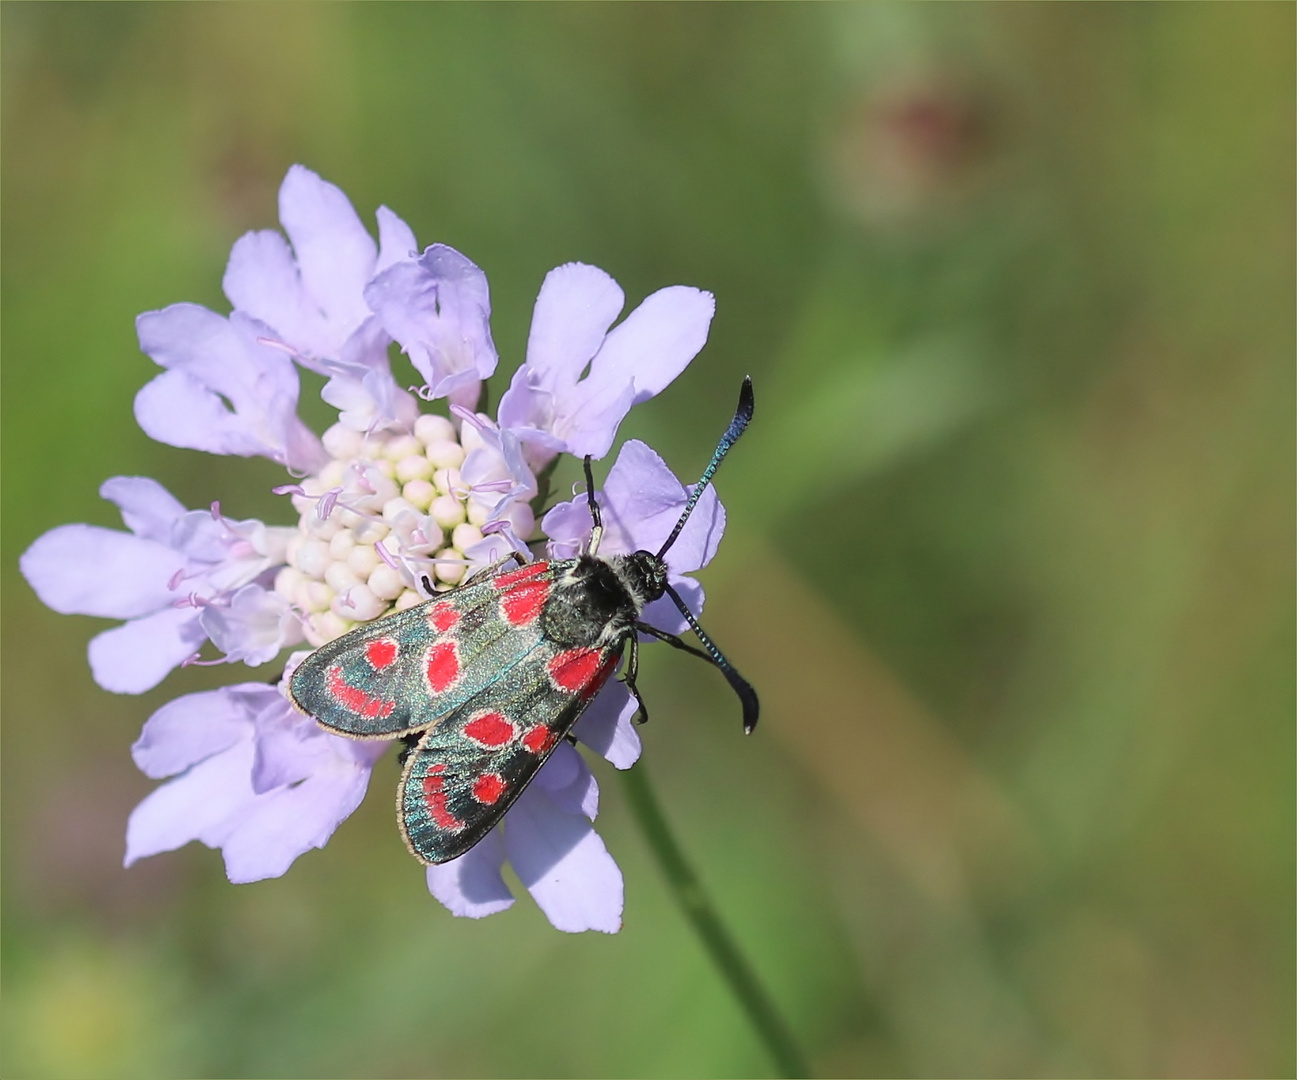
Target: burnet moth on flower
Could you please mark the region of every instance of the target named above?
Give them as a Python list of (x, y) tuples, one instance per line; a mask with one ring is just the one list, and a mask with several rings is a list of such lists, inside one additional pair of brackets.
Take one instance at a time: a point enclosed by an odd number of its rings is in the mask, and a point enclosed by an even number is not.
[[(636, 686), (640, 632), (707, 660), (722, 672), (741, 701), (745, 733), (753, 731), (759, 712), (757, 694), (711, 641), (668, 580), (665, 558), (717, 469), (752, 417), (754, 401), (750, 378), (744, 378), (736, 413), (668, 538), (656, 553), (645, 551), (605, 557), (597, 554), (603, 528), (588, 456), (583, 460), (592, 527), (586, 551), (572, 559), (526, 562), (517, 554), (475, 575), (464, 585), (341, 636), (308, 656), (290, 677), (290, 696), (295, 706), (333, 733), (360, 739), (418, 739), (405, 761), (397, 795), (398, 821), (409, 850), (424, 863), (443, 863), (463, 855), (498, 823), (628, 653), (623, 681), (637, 700), (639, 721), (648, 715)], [(701, 650), (640, 620), (645, 604), (669, 595), (701, 643)]]

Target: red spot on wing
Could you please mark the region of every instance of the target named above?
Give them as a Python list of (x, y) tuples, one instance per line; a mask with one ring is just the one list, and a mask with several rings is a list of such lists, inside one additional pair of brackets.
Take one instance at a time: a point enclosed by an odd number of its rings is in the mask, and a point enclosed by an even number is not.
[(434, 823), (443, 829), (456, 830), (463, 828), (464, 823), (448, 811), (444, 786), (444, 774), (446, 767), (444, 763), (438, 763), (431, 766), (423, 780), (423, 792), (428, 812)]
[(362, 689), (348, 684), (343, 678), (340, 666), (329, 667), (326, 677), (326, 688), (337, 703), (347, 710), (367, 719), (383, 719), (390, 715), (395, 706), (395, 701), (374, 696)]
[(442, 601), (432, 606), (427, 615), (428, 623), (439, 633), (445, 633), (453, 629), (460, 622), (460, 614), (450, 601)]
[(489, 805), (495, 803), (506, 790), (506, 783), (502, 777), (494, 773), (487, 773), (477, 778), (474, 782), (472, 788), (472, 794), (477, 801)]
[(387, 637), (369, 642), (366, 646), (366, 658), (375, 671), (381, 671), (388, 667), (396, 660), (398, 653), (398, 643), (394, 640)]
[(609, 652), (590, 684), (582, 691), (581, 696), (586, 700), (593, 698), (606, 682), (615, 670), (620, 657), (616, 652)]
[(540, 614), (550, 591), (550, 583), (546, 581), (528, 581), (511, 588), (506, 592), (502, 602), (503, 614), (507, 621), (514, 626), (523, 626), (535, 620)]
[(484, 746), (491, 748), (503, 746), (513, 738), (516, 732), (513, 724), (499, 712), (484, 712), (470, 720), (463, 729), (466, 736)]
[(525, 581), (547, 571), (549, 564), (544, 561), (538, 561), (526, 565), (516, 570), (496, 576), (493, 580), (494, 585), (499, 589), (504, 590), (517, 583)]
[(429, 685), (434, 693), (441, 693), (453, 685), (458, 679), (460, 668), (457, 646), (453, 640), (435, 643), (428, 652), (426, 662), (426, 672)]
[(534, 754), (541, 754), (547, 751), (557, 743), (559, 737), (557, 732), (552, 731), (543, 725), (536, 725), (527, 731), (520, 741), (523, 747)]
[(605, 656), (603, 651), (595, 648), (577, 648), (559, 653), (547, 662), (547, 666), (551, 680), (560, 689), (570, 693), (581, 693), (585, 696), (590, 696), (601, 687), (615, 663), (614, 655)]

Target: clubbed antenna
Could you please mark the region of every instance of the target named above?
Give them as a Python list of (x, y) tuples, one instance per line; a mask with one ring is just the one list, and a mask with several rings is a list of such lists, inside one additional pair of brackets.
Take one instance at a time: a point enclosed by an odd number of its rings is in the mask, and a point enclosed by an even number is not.
[(702, 494), (725, 456), (744, 431), (753, 416), (754, 400), (750, 376), (745, 376), (740, 392), (737, 410), (727, 430), (722, 437), (711, 460), (694, 489), (680, 517), (670, 535), (657, 553), (657, 558), (661, 559), (678, 537)]
[[(702, 629), (694, 616), (677, 592), (667, 583), (665, 591), (676, 605), (706, 650), (706, 658), (722, 672), (740, 700), (742, 706), (744, 734), (751, 734), (757, 724), (759, 712), (759, 702), (754, 688), (733, 667)], [(672, 643), (689, 651), (694, 651), (676, 639)]]

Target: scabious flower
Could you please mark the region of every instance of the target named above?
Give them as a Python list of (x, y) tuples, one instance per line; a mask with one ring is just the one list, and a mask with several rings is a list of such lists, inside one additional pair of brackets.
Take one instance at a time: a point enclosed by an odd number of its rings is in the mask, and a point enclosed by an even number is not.
[[(377, 245), (340, 189), (295, 165), (279, 190), (283, 231), (250, 232), (234, 244), (224, 281), (230, 315), (180, 303), (137, 319), (141, 348), (165, 369), (136, 396), (136, 418), (148, 435), (164, 443), (222, 454), (269, 456), (291, 472), (277, 492), (291, 497), (296, 527), (232, 520), (218, 508), (189, 511), (152, 479), (113, 477), (100, 493), (118, 506), (129, 533), (87, 525), (63, 525), (38, 538), (22, 556), (21, 569), (41, 599), (55, 610), (125, 620), (91, 640), (88, 656), (96, 682), (117, 693), (143, 693), (186, 662), (268, 664), (302, 641), (315, 648), (364, 623), (423, 601), (425, 580), (441, 591), (536, 540), (537, 473), (560, 452), (603, 457), (629, 407), (664, 389), (705, 342), (713, 306), (710, 294), (679, 286), (655, 292), (610, 332), (625, 297), (605, 272), (574, 262), (550, 272), (537, 300), (528, 349), (495, 418), (475, 410), (482, 382), (496, 369), (487, 278), (467, 257), (442, 244), (418, 252), (412, 230), (387, 208), (379, 208)], [(321, 846), (362, 801), (374, 765), (391, 743), (345, 740), (294, 711), (282, 690), (300, 652), (289, 657), (279, 684), (242, 683), (180, 696), (152, 714), (132, 752), (139, 768), (163, 783), (134, 810), (127, 827), (126, 863), (197, 840), (222, 852), (231, 882), (278, 877), (305, 851)], [(426, 869), (430, 893), (457, 915), (481, 918), (514, 903), (501, 871), (505, 860), (558, 929), (617, 931), (622, 909), (622, 874), (595, 832), (599, 788), (583, 757), (561, 744), (493, 832), (461, 858)], [(690, 494), (649, 447), (633, 440), (623, 447), (601, 493), (605, 554), (660, 547)], [(640, 753), (629, 692), (615, 679), (603, 688), (574, 729), (577, 739), (622, 769)], [(697, 613), (703, 591), (688, 575), (712, 558), (724, 528), (724, 511), (710, 489), (666, 557), (671, 583)], [(551, 508), (541, 524), (551, 558), (572, 557), (589, 540), (591, 521), (584, 496)], [(340, 418), (318, 438), (297, 416), (298, 365), (327, 376), (323, 396)], [(387, 358), (390, 344), (399, 344), (424, 382), (411, 393), (400, 387)], [(655, 603), (643, 618), (670, 633), (685, 627), (673, 605)], [(418, 400), (448, 399), (450, 416), (419, 412)], [(199, 661), (209, 644), (221, 657)]]

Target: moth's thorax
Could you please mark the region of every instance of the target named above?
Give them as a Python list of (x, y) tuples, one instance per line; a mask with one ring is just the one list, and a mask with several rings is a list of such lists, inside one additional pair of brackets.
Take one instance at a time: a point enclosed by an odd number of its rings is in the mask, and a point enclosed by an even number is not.
[(566, 646), (603, 648), (613, 646), (631, 631), (645, 604), (663, 595), (666, 576), (664, 564), (649, 552), (637, 552), (631, 555), (603, 557), (581, 555), (560, 573), (542, 614), (544, 635)]

